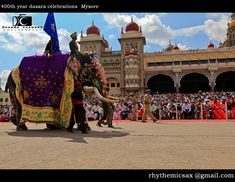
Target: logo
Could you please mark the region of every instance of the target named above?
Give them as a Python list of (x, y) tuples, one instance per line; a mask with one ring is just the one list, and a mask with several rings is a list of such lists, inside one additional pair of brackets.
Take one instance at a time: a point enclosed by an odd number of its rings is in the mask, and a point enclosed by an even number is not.
[(26, 16), (26, 14), (21, 14), (18, 16), (13, 16), (12, 19), (12, 25), (15, 26), (32, 26), (32, 17), (30, 16)]
[(19, 14), (19, 16), (13, 16), (11, 20), (12, 25), (11, 26), (7, 25), (9, 26), (3, 26), (1, 27), (3, 31), (8, 31), (6, 32), (13, 31), (40, 31), (44, 28), (42, 26), (38, 26), (32, 25), (32, 17), (30, 16), (25, 15), (27, 14)]

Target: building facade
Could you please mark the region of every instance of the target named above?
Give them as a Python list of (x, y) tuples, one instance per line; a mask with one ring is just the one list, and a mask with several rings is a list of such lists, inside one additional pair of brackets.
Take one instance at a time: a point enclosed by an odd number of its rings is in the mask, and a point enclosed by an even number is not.
[(9, 93), (5, 92), (0, 90), (0, 106), (2, 106), (11, 105)]
[(144, 46), (146, 45), (146, 41), (140, 26), (131, 19), (130, 23), (126, 25), (125, 29), (121, 28), (121, 31), (119, 41), (121, 49), (120, 51), (114, 51), (110, 48), (107, 40), (101, 35), (100, 30), (93, 22), (86, 32), (86, 37), (81, 32), (80, 43), (80, 52), (93, 52), (98, 55), (106, 72), (107, 79), (111, 94), (118, 95), (127, 95), (131, 92), (143, 92), (146, 88), (150, 88), (152, 92), (166, 93), (173, 92), (196, 92), (200, 90), (205, 91), (235, 91), (235, 13), (232, 13), (231, 18), (231, 22), (228, 23), (227, 38), (224, 43), (221, 43), (216, 47), (211, 41), (206, 49), (196, 50), (180, 50), (178, 46), (170, 43), (164, 51), (156, 53), (144, 53)]

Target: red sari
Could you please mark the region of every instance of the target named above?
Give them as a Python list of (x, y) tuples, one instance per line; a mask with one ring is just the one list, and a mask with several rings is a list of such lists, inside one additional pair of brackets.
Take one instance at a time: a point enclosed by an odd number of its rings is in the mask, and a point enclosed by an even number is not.
[(211, 105), (212, 110), (214, 115), (216, 119), (225, 119), (225, 106), (219, 102), (215, 102), (213, 101)]
[(233, 119), (235, 119), (235, 100), (234, 100), (231, 105), (232, 115), (233, 113)]

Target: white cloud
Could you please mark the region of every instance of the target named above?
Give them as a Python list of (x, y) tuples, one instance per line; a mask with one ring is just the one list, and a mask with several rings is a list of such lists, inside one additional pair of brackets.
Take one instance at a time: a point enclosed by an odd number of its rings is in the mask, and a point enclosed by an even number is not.
[[(69, 42), (71, 41), (70, 34), (72, 34), (65, 29), (60, 29), (58, 30), (58, 34), (60, 45), (60, 49), (64, 51), (68, 51), (69, 49)], [(80, 35), (77, 36), (80, 37)]]
[(177, 44), (177, 45), (180, 49), (181, 50), (188, 50), (192, 48), (187, 46), (187, 45), (180, 43)]
[[(104, 14), (103, 15), (104, 19), (111, 27), (112, 28), (114, 27), (119, 29), (120, 31), (121, 29), (121, 27), (125, 27), (130, 21), (131, 20), (130, 18), (131, 16), (123, 14), (117, 13), (106, 13)], [(134, 15), (135, 19), (137, 18)]]
[[(173, 38), (174, 34), (171, 28), (170, 27), (163, 24), (162, 23), (159, 18), (159, 15), (155, 14), (145, 14), (143, 17), (139, 18), (134, 15), (135, 16), (132, 16), (135, 22), (142, 26), (142, 30), (146, 38), (148, 43), (158, 44), (162, 46), (166, 46), (168, 44), (168, 40)], [(104, 19), (110, 26), (115, 27), (119, 29), (122, 27), (125, 29), (126, 26), (129, 22), (130, 24), (131, 16), (124, 14), (114, 13), (112, 14), (104, 14)]]
[[(37, 31), (33, 32), (25, 31), (27, 32), (21, 31), (22, 32), (16, 31), (11, 31), (9, 32), (5, 32), (5, 33), (1, 35), (0, 46), (0, 48), (13, 52), (22, 52), (28, 49), (32, 50), (32, 52), (40, 53), (43, 52), (50, 37), (43, 31)], [(63, 50), (68, 50), (68, 46), (70, 39), (69, 35), (71, 34), (65, 29), (60, 29), (58, 30), (58, 34), (60, 45), (60, 49)]]
[(111, 34), (107, 37), (111, 40), (112, 39), (115, 39), (116, 38), (114, 34)]
[(3, 26), (11, 26), (11, 20), (10, 22), (12, 15), (13, 14), (7, 13), (0, 13), (0, 24), (1, 28)]
[(206, 13), (206, 17), (209, 19), (218, 20), (222, 19), (220, 18), (224, 16), (230, 17), (231, 15), (231, 13)]
[(197, 26), (189, 27), (178, 29), (177, 28), (174, 32), (174, 34), (176, 37), (179, 36), (193, 37), (194, 36), (198, 33), (204, 31), (204, 25), (199, 25)]
[(209, 19), (204, 22), (204, 28), (205, 32), (208, 36), (210, 40), (224, 41), (226, 39), (227, 25), (227, 24), (230, 20), (230, 16), (226, 15), (221, 15), (219, 19), (217, 20)]
[(4, 89), (5, 91), (5, 87), (7, 79), (11, 71), (9, 70), (2, 70), (4, 71), (0, 72), (0, 82), (1, 80), (0, 84), (2, 85), (0, 85), (3, 91)]
[[(224, 41), (226, 36), (227, 26), (230, 17), (230, 13), (210, 13), (206, 14), (207, 20), (201, 24), (195, 26), (182, 28), (178, 29), (173, 29), (169, 26), (166, 25), (161, 22), (160, 18), (165, 15), (164, 13), (162, 14), (144, 14), (144, 16), (139, 18), (134, 15), (133, 17), (135, 22), (142, 26), (142, 31), (147, 40), (147, 44), (151, 43), (152, 44), (159, 45), (164, 48), (168, 45), (169, 40), (172, 40), (178, 37), (192, 37), (200, 33), (205, 33), (210, 40)], [(103, 14), (105, 20), (109, 26), (114, 27), (120, 29), (122, 26), (125, 30), (126, 25), (130, 22), (131, 16), (126, 14), (115, 13), (111, 14)], [(187, 49), (188, 46), (182, 45), (182, 49)]]
[(174, 33), (172, 29), (170, 27), (163, 24), (160, 19), (157, 15), (147, 15), (135, 21), (142, 26), (142, 30), (144, 34), (146, 37), (147, 42), (155, 44), (159, 44), (159, 45), (164, 47), (168, 45), (169, 40), (173, 39), (174, 37)]
[[(5, 14), (1, 13), (3, 14), (0, 14), (0, 48), (11, 52), (21, 52), (21, 53), (27, 50), (29, 50), (33, 53), (43, 53), (47, 43), (50, 38), (43, 30), (32, 31), (28, 31), (22, 30), (21, 31), (13, 30), (7, 31), (2, 28), (2, 26), (11, 26), (11, 24), (9, 20), (13, 15), (9, 13)], [(71, 34), (65, 29), (59, 29), (57, 30), (60, 44), (60, 49), (64, 51), (67, 51), (70, 38), (69, 35)]]

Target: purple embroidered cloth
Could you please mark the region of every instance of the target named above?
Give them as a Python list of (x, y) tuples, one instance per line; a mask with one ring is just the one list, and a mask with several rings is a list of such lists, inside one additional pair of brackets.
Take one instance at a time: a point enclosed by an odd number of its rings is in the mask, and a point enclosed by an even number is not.
[(62, 96), (64, 83), (64, 74), (67, 63), (68, 58), (70, 54), (65, 52), (60, 52), (53, 55), (50, 59), (44, 54), (39, 54), (32, 56), (24, 57), (19, 67), (20, 72), (21, 86), (21, 93), (23, 97), (24, 104), (40, 107), (47, 107), (60, 108), (60, 101)]

